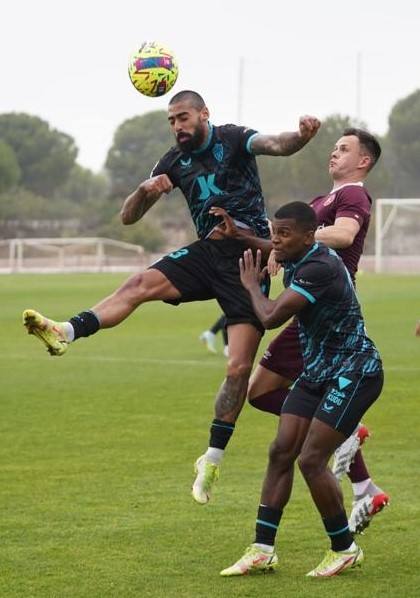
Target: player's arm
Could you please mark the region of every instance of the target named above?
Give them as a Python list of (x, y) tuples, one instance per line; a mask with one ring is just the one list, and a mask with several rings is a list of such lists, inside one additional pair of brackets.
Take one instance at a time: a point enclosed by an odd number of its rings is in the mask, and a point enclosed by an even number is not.
[(329, 247), (333, 249), (343, 249), (349, 247), (353, 244), (354, 240), (360, 229), (360, 225), (358, 221), (353, 218), (347, 217), (337, 217), (333, 225), (324, 227), (319, 229), (315, 232), (315, 239), (322, 242)]
[(418, 320), (415, 327), (415, 335), (418, 337), (420, 337), (420, 320)]
[(145, 213), (149, 210), (164, 193), (169, 193), (173, 188), (172, 182), (166, 174), (160, 174), (143, 181), (125, 200), (120, 213), (123, 225), (133, 224), (143, 217)]
[(321, 123), (316, 117), (306, 115), (301, 117), (299, 123), (299, 130), (294, 132), (283, 132), (277, 135), (266, 135), (258, 133), (251, 138), (250, 145), (251, 152), (257, 155), (286, 156), (296, 153), (303, 147), (316, 135)]
[(209, 211), (210, 214), (221, 217), (222, 219), (221, 223), (217, 226), (217, 231), (225, 237), (228, 238), (232, 238), (246, 242), (249, 247), (255, 250), (259, 249), (260, 250), (265, 261), (267, 261), (270, 255), (272, 248), (272, 243), (270, 239), (264, 239), (256, 236), (253, 230), (249, 229), (239, 228), (235, 223), (232, 217), (223, 208), (216, 206), (212, 206)]
[(308, 304), (308, 300), (303, 295), (288, 288), (275, 300), (268, 299), (262, 292), (260, 286), (261, 264), (261, 254), (258, 250), (255, 263), (251, 250), (246, 250), (239, 263), (241, 281), (243, 285), (249, 292), (254, 310), (265, 329), (275, 328), (286, 322), (294, 315), (298, 313)]

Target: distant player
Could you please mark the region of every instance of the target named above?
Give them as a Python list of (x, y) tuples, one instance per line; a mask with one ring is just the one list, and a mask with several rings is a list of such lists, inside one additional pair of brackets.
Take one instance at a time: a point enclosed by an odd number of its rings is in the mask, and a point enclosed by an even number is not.
[(223, 352), (226, 357), (228, 356), (228, 336), (226, 326), (226, 317), (223, 313), (208, 330), (203, 331), (200, 335), (199, 339), (204, 343), (209, 351), (213, 353), (217, 353), (216, 342), (216, 336), (219, 332), (222, 334), (223, 344)]
[[(197, 476), (193, 486), (193, 497), (200, 505), (208, 502), (212, 487), (219, 474), (219, 465), (244, 402), (253, 361), (264, 330), (252, 307), (249, 296), (240, 283), (238, 260), (245, 247), (242, 241), (226, 239), (216, 230), (221, 218), (209, 213), (212, 206), (224, 206), (238, 226), (253, 231), (259, 238), (269, 238), (269, 231), (255, 155), (287, 156), (300, 150), (317, 133), (320, 123), (315, 117), (305, 116), (300, 119), (298, 132), (263, 135), (254, 130), (234, 125), (214, 126), (209, 122), (209, 111), (200, 95), (193, 91), (181, 91), (171, 98), (168, 109), (168, 121), (177, 143), (157, 163), (150, 178), (145, 181), (125, 200), (121, 213), (123, 224), (132, 224), (138, 221), (163, 194), (178, 186), (185, 197), (200, 240), (164, 257), (144, 272), (132, 276), (116, 291), (92, 308), (82, 312), (65, 322), (57, 323), (32, 310), (26, 310), (23, 315), (26, 328), (43, 342), (52, 355), (62, 355), (73, 341), (119, 324), (142, 304), (149, 301), (160, 300), (176, 305), (182, 302), (206, 300), (216, 298), (227, 319), (229, 342), (229, 359), (225, 378), (216, 397), (215, 416), (210, 428), (210, 439), (208, 451), (196, 461), (195, 468)], [(263, 287), (268, 292), (268, 280)]]
[(260, 250), (255, 265), (251, 249), (246, 251), (241, 262), (241, 281), (250, 294), (255, 311), (265, 328), (279, 327), (292, 316), (296, 315), (303, 352), (303, 370), (283, 404), (278, 432), (270, 449), (269, 460), (257, 515), (255, 540), (238, 562), (220, 573), (225, 577), (272, 569), (277, 566), (278, 560), (274, 548), (276, 533), (292, 490), (294, 464), (297, 460), (331, 542), (331, 548), (318, 566), (307, 574), (314, 577), (332, 576), (361, 563), (364, 553), (355, 543), (350, 531), (339, 484), (327, 465), (334, 452), (351, 434), (365, 412), (379, 396), (384, 381), (380, 356), (372, 341), (366, 336), (364, 322), (350, 276), (341, 259), (335, 251), (315, 240), (317, 217), (313, 209), (305, 203), (293, 202), (282, 207), (276, 212), (273, 224), (273, 245), (277, 261), (283, 262), (285, 291), (275, 300), (268, 300), (260, 290)]
[(420, 335), (420, 320), (418, 321), (417, 322), (415, 328), (415, 335), (419, 337)]

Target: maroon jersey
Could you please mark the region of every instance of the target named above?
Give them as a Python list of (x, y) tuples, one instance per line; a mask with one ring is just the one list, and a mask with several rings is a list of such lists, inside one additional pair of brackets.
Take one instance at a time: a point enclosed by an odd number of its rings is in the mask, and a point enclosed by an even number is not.
[(350, 273), (353, 280), (356, 274), (360, 258), (363, 251), (364, 241), (368, 230), (372, 203), (372, 199), (362, 185), (357, 184), (348, 184), (331, 192), (326, 195), (317, 197), (309, 203), (316, 213), (318, 220), (318, 224), (320, 228), (327, 226), (333, 225), (336, 219), (340, 217), (346, 217), (355, 219), (360, 224), (360, 229), (351, 246), (347, 248), (336, 250), (342, 259)]

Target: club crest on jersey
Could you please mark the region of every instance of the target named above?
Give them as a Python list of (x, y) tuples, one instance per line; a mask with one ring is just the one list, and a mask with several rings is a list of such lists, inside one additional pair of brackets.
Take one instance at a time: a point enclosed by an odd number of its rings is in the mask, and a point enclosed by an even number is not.
[(324, 201), (323, 206), (327, 206), (331, 204), (335, 199), (336, 198), (336, 194), (332, 194)]
[(215, 158), (218, 162), (221, 162), (223, 159), (224, 152), (223, 145), (220, 143), (216, 143), (213, 147), (212, 151)]
[(180, 159), (181, 168), (185, 169), (191, 167), (192, 165), (192, 158), (190, 157), (186, 160)]

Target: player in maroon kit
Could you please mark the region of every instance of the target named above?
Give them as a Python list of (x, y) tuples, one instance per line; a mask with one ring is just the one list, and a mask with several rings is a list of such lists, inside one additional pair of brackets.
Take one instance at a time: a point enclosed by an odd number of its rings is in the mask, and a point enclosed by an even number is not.
[[(310, 204), (317, 214), (319, 226), (314, 238), (336, 250), (343, 260), (354, 282), (369, 224), (372, 200), (362, 183), (381, 155), (380, 145), (370, 133), (356, 128), (347, 128), (336, 144), (329, 159), (329, 170), (333, 183), (333, 189), (326, 195), (316, 197)], [(298, 334), (298, 325), (295, 318), (270, 344), (250, 380), (248, 391), (248, 401), (256, 408), (279, 415), (285, 399), (293, 382), (302, 372), (302, 357)], [(369, 433), (365, 426), (359, 425), (352, 436), (337, 450), (333, 467), (336, 477), (340, 479), (347, 472), (353, 486), (354, 500), (350, 521), (352, 531), (360, 532), (369, 525), (373, 515), (380, 511), (389, 502), (389, 498), (371, 479), (359, 448)], [(270, 243), (256, 245), (266, 253), (270, 248)], [(232, 235), (232, 226), (226, 218), (225, 223), (230, 229)], [(276, 268), (272, 264), (271, 273)]]

